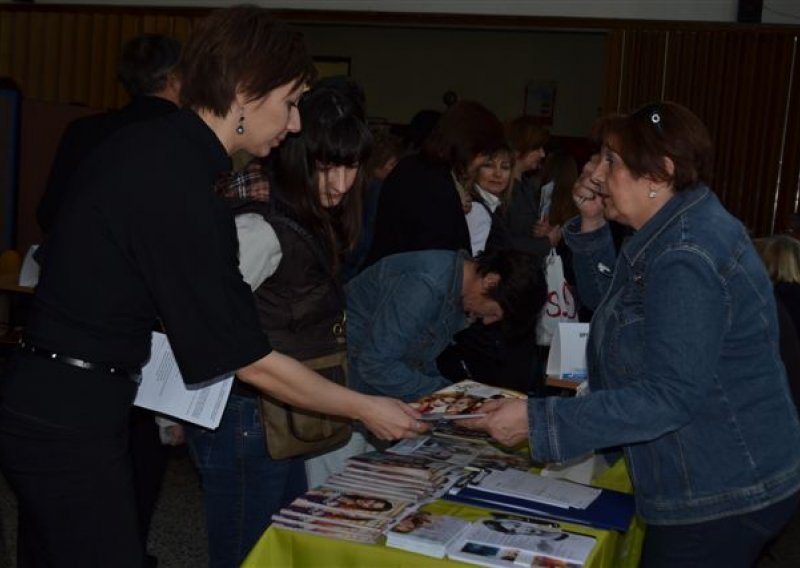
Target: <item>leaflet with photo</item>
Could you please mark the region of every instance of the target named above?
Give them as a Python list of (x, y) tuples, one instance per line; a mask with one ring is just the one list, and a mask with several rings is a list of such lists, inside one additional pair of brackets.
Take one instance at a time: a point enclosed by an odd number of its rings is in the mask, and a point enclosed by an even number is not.
[(381, 486), (366, 482), (361, 483), (334, 475), (325, 480), (322, 487), (348, 492), (355, 491), (366, 492), (373, 496), (389, 499), (400, 499), (412, 502), (415, 502), (427, 496), (427, 494), (418, 494), (406, 492), (402, 490), (388, 486)]
[(443, 558), (446, 553), (447, 546), (460, 536), (471, 524), (467, 521), (457, 517), (435, 514), (423, 511), (413, 511), (404, 516), (390, 529), (386, 533), (387, 538), (386, 545), (392, 547), (439, 558)]
[(353, 463), (348, 465), (342, 473), (359, 479), (363, 478), (372, 479), (389, 483), (397, 483), (397, 484), (426, 491), (434, 489), (439, 481), (425, 480), (401, 474), (394, 474), (389, 472), (362, 466), (358, 464)]
[(442, 438), (435, 436), (419, 436), (419, 437), (403, 440), (390, 447), (387, 451), (393, 453), (412, 456), (425, 457), (433, 460), (442, 461), (458, 466), (474, 469), (485, 469), (489, 468), (501, 470), (511, 468), (527, 471), (533, 465), (528, 454), (510, 453), (478, 441)]
[(334, 525), (339, 525), (353, 529), (368, 529), (382, 531), (388, 522), (387, 519), (364, 518), (352, 515), (342, 511), (337, 512), (310, 506), (293, 503), (279, 511), (282, 517), (307, 522), (314, 519), (322, 519)]
[(506, 389), (495, 387), (471, 380), (464, 380), (425, 396), (409, 404), (423, 415), (422, 419), (432, 421), (473, 418), (483, 416), (481, 412), (481, 406), (488, 400), (506, 398), (526, 398), (524, 394)]
[(313, 521), (306, 523), (283, 517), (279, 515), (273, 515), (273, 525), (285, 529), (308, 534), (368, 544), (373, 544), (379, 541), (382, 537), (381, 533), (373, 531), (346, 530), (342, 530), (337, 527), (317, 521)]
[(453, 466), (425, 457), (421, 457), (378, 452), (374, 451), (348, 458), (348, 463), (355, 466), (390, 473), (398, 474), (429, 481), (435, 481), (450, 470)]
[(354, 471), (349, 469), (345, 469), (339, 474), (335, 474), (327, 479), (332, 480), (341, 481), (345, 483), (359, 483), (366, 487), (384, 487), (412, 495), (419, 496), (424, 496), (430, 493), (435, 487), (434, 485), (422, 486), (407, 483), (401, 479), (389, 479), (368, 475), (359, 475), (360, 471)]
[(345, 512), (350, 515), (368, 518), (389, 518), (397, 516), (400, 512), (412, 503), (408, 500), (398, 499), (391, 499), (368, 494), (362, 491), (346, 491), (320, 487), (308, 491), (292, 503), (316, 507), (336, 512)]
[(492, 546), (502, 549), (519, 551), (515, 562), (519, 563), (521, 560), (540, 556), (581, 565), (586, 561), (596, 542), (593, 537), (562, 530), (547, 523), (539, 524), (508, 518), (494, 517), (479, 520), (472, 524), (452, 548), (457, 551), (462, 551), (466, 543), (487, 546)]

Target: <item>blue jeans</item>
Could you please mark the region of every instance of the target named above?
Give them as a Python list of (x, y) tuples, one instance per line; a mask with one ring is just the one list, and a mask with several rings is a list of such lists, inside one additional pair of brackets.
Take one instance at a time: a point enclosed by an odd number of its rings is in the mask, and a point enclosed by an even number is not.
[(754, 565), (762, 549), (792, 517), (798, 505), (798, 494), (756, 511), (701, 523), (682, 525), (648, 525), (645, 540), (641, 564), (642, 568), (699, 568), (703, 567), (748, 568)]
[(273, 460), (267, 454), (257, 399), (231, 394), (220, 425), (216, 432), (194, 427), (188, 429), (188, 441), (192, 458), (201, 475), (207, 521), (210, 568), (233, 568), (239, 565), (269, 525), (271, 516), (306, 490), (304, 459)]

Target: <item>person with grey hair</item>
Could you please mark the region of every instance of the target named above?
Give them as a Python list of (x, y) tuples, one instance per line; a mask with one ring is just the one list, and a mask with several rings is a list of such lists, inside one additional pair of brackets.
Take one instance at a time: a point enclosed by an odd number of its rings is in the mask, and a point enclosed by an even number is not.
[(50, 232), (63, 206), (68, 200), (67, 188), (69, 180), (89, 153), (116, 132), (131, 124), (165, 115), (178, 110), (180, 81), (176, 68), (181, 52), (181, 44), (173, 38), (158, 34), (142, 34), (129, 39), (123, 47), (121, 60), (118, 65), (118, 78), (131, 100), (120, 109), (76, 119), (68, 125), (62, 137), (53, 162), (45, 191), (37, 209), (37, 222), (44, 233)]

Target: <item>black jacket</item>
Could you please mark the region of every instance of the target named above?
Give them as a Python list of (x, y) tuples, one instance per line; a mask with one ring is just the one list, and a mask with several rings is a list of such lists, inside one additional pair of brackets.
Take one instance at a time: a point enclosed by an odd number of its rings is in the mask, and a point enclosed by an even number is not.
[(372, 264), (386, 256), (402, 252), (437, 249), (470, 251), (470, 237), (460, 198), (447, 165), (434, 163), (415, 155), (407, 157), (400, 161), (383, 183), (375, 221), (375, 230), (372, 245), (364, 266)]
[(62, 137), (53, 162), (45, 191), (37, 209), (37, 222), (44, 233), (49, 232), (66, 197), (69, 180), (89, 153), (121, 129), (131, 124), (164, 115), (175, 111), (179, 108), (170, 101), (157, 96), (142, 96), (134, 98), (125, 106), (118, 110), (79, 118), (68, 125)]

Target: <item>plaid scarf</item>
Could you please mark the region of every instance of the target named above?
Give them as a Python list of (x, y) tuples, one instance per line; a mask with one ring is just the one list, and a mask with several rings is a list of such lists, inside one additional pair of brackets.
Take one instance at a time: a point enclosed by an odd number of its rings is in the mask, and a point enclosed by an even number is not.
[(233, 200), (266, 202), (269, 200), (270, 188), (269, 182), (261, 160), (255, 157), (242, 170), (231, 172), (218, 181), (215, 186), (215, 192), (224, 198)]

